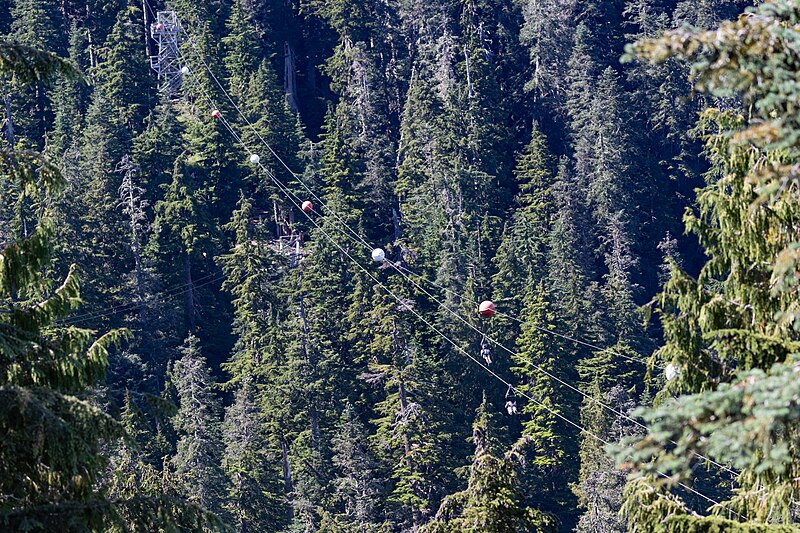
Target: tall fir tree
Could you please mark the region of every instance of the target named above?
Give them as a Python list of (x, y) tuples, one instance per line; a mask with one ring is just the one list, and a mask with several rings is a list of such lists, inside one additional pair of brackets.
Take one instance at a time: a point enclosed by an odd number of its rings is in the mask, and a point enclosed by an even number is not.
[(246, 381), (237, 388), (233, 404), (226, 409), (223, 433), (225, 448), (222, 465), (228, 480), (229, 489), (224, 504), (232, 522), (240, 533), (256, 531), (276, 530), (284, 524), (286, 515), (277, 453), (269, 445), (260, 409), (258, 391), (252, 382)]
[(527, 0), (518, 0), (525, 21), (520, 30), (520, 41), (529, 48), (531, 76), (524, 87), (537, 97), (553, 101), (555, 110), (563, 103), (566, 93), (564, 82), (566, 74), (565, 70), (572, 41), (573, 23), (578, 2), (572, 0), (568, 2)]
[[(33, 83), (20, 83), (9, 73), (8, 78), (3, 80), (2, 89), (6, 106), (14, 111), (13, 117), (5, 116), (7, 121), (11, 119), (15, 136), (38, 149), (43, 149), (45, 136), (53, 117), (53, 110), (50, 98), (50, 88), (37, 80)], [(62, 56), (68, 44), (65, 39), (67, 24), (57, 5), (45, 0), (14, 0), (10, 12), (12, 21), (8, 38), (12, 42), (42, 50), (52, 51)]]
[(198, 337), (190, 334), (181, 348), (181, 358), (172, 364), (169, 372), (170, 386), (174, 388), (178, 409), (171, 421), (178, 437), (175, 454), (171, 460), (182, 494), (191, 501), (216, 513), (221, 511), (226, 482), (221, 463), (223, 454), (221, 408), (215, 389), (215, 383), (209, 372), (205, 358), (201, 355)]
[[(27, 200), (29, 228), (25, 223), (11, 224), (17, 233), (7, 235), (0, 252), (3, 267), (0, 271), (0, 284), (5, 307), (0, 328), (3, 368), (0, 392), (3, 398), (0, 422), (5, 437), (0, 448), (3, 459), (0, 486), (5, 497), (0, 505), (0, 520), (8, 529), (85, 531), (90, 530), (125, 531), (147, 531), (156, 528), (171, 532), (184, 528), (221, 529), (221, 524), (199, 509), (169, 495), (127, 491), (113, 497), (99, 488), (100, 472), (106, 458), (106, 449), (127, 429), (135, 432), (128, 409), (122, 425), (99, 407), (95, 389), (107, 369), (110, 345), (122, 340), (126, 332), (116, 329), (97, 337), (93, 331), (62, 324), (80, 302), (78, 277), (73, 266), (57, 286), (46, 276), (51, 250), (50, 240), (54, 233), (50, 197), (65, 185), (57, 168), (33, 152), (3, 150), (1, 158), (4, 177), (15, 184), (16, 198), (4, 195), (3, 202)], [(49, 82), (56, 74), (78, 76), (76, 69), (54, 55), (25, 47), (3, 44), (3, 74)]]
[(525, 503), (556, 517), (561, 528), (574, 529), (577, 517), (577, 503), (569, 487), (577, 480), (577, 468), (566, 459), (576, 455), (578, 447), (574, 444), (580, 435), (562, 417), (572, 420), (577, 419), (579, 400), (576, 393), (563, 384), (575, 382), (575, 352), (563, 339), (558, 340), (549, 332), (558, 329), (553, 320), (556, 316), (543, 281), (532, 282), (523, 297), (524, 307), (520, 315), (523, 322), (517, 342), (517, 352), (514, 357), (515, 373), (523, 379), (518, 389), (536, 400), (526, 402), (522, 410), (526, 417), (523, 423), (522, 435), (527, 445), (519, 451), (526, 457), (526, 468), (518, 475), (527, 495)]
[(332, 439), (333, 462), (337, 470), (337, 475), (333, 482), (335, 487), (334, 498), (342, 511), (336, 518), (336, 522), (346, 528), (357, 530), (377, 530), (381, 525), (377, 523), (380, 512), (377, 504), (381, 494), (381, 481), (379, 475), (377, 462), (373, 456), (368, 439), (367, 429), (359, 419), (355, 407), (348, 402), (342, 414), (337, 434)]
[(504, 303), (507, 315), (518, 316), (522, 309), (518, 299), (534, 282), (542, 280), (547, 273), (548, 238), (555, 209), (555, 201), (553, 197), (554, 175), (554, 162), (547, 146), (545, 137), (535, 123), (531, 139), (519, 158), (514, 172), (518, 189), (513, 213), (507, 223), (494, 259), (496, 271), (492, 281), (495, 292), (495, 300)]
[[(656, 302), (661, 313), (666, 343), (655, 356), (677, 370), (661, 395), (663, 403), (654, 409), (638, 411), (652, 427), (647, 435), (628, 440), (633, 449), (615, 450), (618, 459), (636, 467), (638, 480), (630, 484), (624, 509), (626, 517), (654, 530), (673, 527), (742, 529), (794, 527), (794, 518), (785, 504), (794, 497), (792, 452), (785, 452), (796, 447), (796, 432), (784, 426), (795, 402), (784, 378), (795, 366), (796, 281), (791, 281), (796, 269), (796, 229), (787, 224), (798, 204), (786, 198), (782, 183), (793, 180), (790, 169), (799, 155), (792, 143), (799, 125), (789, 109), (798, 96), (794, 89), (775, 82), (798, 66), (778, 49), (767, 53), (762, 45), (781, 33), (786, 21), (798, 17), (797, 5), (779, 0), (754, 7), (752, 14), (708, 31), (684, 28), (637, 44), (635, 50), (651, 61), (674, 56), (691, 60), (697, 71), (696, 87), (720, 96), (735, 91), (753, 112), (749, 115), (712, 107), (701, 116), (700, 131), (705, 133), (706, 153), (711, 163), (707, 186), (698, 192), (697, 210), (686, 214), (686, 228), (698, 235), (707, 258), (696, 279), (673, 264), (670, 278)], [(658, 472), (666, 470), (671, 479), (692, 480), (696, 454), (702, 454), (721, 464), (731, 464), (737, 473), (731, 495), (722, 495), (711, 509), (716, 518), (692, 514), (684, 499), (670, 493), (671, 484), (658, 481)], [(709, 54), (723, 54), (737, 59), (719, 63), (708, 62)], [(666, 519), (661, 512), (646, 512), (644, 501), (676, 517)], [(751, 409), (766, 403), (770, 403), (770, 414)], [(744, 427), (759, 428), (745, 437)], [(760, 396), (768, 389), (772, 401)], [(700, 51), (713, 42), (713, 51)], [(683, 44), (664, 44), (676, 38)], [(758, 451), (747, 443), (758, 442)]]
[(224, 288), (232, 293), (234, 309), (234, 330), (237, 340), (230, 358), (223, 368), (232, 375), (226, 386), (235, 388), (235, 402), (226, 412), (224, 431), (225, 453), (223, 465), (230, 480), (229, 510), (240, 531), (276, 529), (285, 524), (288, 512), (285, 506), (285, 493), (282, 481), (279, 439), (269, 430), (274, 413), (266, 411), (272, 400), (268, 396), (277, 391), (274, 375), (279, 369), (276, 353), (280, 348), (278, 330), (280, 317), (276, 311), (279, 304), (278, 287), (286, 262), (268, 247), (264, 228), (254, 223), (253, 204), (243, 196), (227, 229), (235, 234), (232, 252), (218, 258), (226, 277)]
[(533, 530), (545, 532), (556, 531), (556, 523), (553, 516), (525, 505), (518, 481), (518, 472), (524, 463), (523, 454), (520, 450), (526, 443), (524, 439), (505, 453), (499, 455), (493, 432), (494, 428), (485, 401), (480, 405), (474, 425), (472, 440), (475, 447), (474, 458), (469, 470), (468, 489), (446, 497), (435, 518), (420, 529), (426, 533), (468, 531), (504, 532)]

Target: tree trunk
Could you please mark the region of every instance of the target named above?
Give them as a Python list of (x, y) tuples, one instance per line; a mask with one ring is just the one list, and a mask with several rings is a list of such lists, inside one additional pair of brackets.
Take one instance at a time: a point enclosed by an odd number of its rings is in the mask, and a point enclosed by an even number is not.
[(149, 30), (151, 22), (149, 18), (150, 11), (147, 2), (149, 0), (142, 0), (142, 8), (144, 20), (144, 33), (145, 45), (146, 51), (148, 58), (153, 56), (152, 47), (152, 41)]
[[(288, 500), (293, 490), (293, 484), (288, 454), (288, 447), (283, 435), (281, 435), (280, 440), (282, 456), (282, 465), (284, 481), (284, 490)], [(289, 516), (290, 522), (294, 517), (294, 508), (289, 505), (290, 518)]]

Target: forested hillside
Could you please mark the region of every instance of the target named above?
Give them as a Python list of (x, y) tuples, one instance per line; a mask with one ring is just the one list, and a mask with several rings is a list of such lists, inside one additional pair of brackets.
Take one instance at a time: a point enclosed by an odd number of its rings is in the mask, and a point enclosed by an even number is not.
[(792, 531), (800, 521), (800, 307), (800, 177), (800, 2), (793, 0), (120, 0), (0, 0), (0, 77), (3, 99), (0, 162), (0, 531), (462, 532)]

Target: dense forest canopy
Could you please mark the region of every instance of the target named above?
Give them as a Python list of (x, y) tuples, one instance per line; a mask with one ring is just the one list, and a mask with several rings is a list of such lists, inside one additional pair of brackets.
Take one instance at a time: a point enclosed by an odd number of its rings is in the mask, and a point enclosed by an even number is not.
[(800, 293), (800, 118), (800, 3), (796, 0), (176, 0), (0, 0), (0, 78), (3, 98), (0, 161), (0, 526), (3, 531), (475, 532), (762, 532), (800, 530)]

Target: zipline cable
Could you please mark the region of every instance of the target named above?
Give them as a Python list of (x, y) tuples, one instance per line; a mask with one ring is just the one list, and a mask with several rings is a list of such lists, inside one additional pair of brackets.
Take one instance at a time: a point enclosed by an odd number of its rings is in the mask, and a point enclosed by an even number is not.
[[(445, 304), (440, 300), (415, 282), (391, 261), (387, 261), (397, 272), (440, 306), (470, 328), (513, 356), (517, 357), (529, 363), (534, 369), (580, 395), (589, 401), (616, 415), (629, 421), (643, 429), (649, 430), (646, 425), (600, 400), (583, 392), (578, 388), (546, 370), (529, 359), (523, 357), (495, 339), (487, 335)], [(367, 249), (372, 250), (372, 246), (345, 222), (316, 195), (311, 190), (283, 161), (267, 143), (238, 106), (221, 83), (190, 38), (190, 43), (201, 61), (223, 94), (247, 124), (283, 165), (314, 197), (320, 204), (324, 208), (329, 212)], [(580, 340), (559, 334), (557, 336), (612, 354), (631, 360), (646, 364), (644, 361), (616, 352), (598, 347)], [(704, 460), (735, 477), (740, 473), (698, 452), (693, 451), (693, 456)], [(232, 131), (232, 127), (227, 119), (223, 115), (221, 118), (226, 126), (250, 155), (254, 155), (252, 151), (246, 147), (240, 137)], [(204, 89), (197, 84), (212, 107), (216, 107), (213, 101)], [(534, 326), (535, 328), (550, 334), (554, 334), (552, 330)], [(185, 56), (181, 53), (181, 58), (187, 63)], [(310, 220), (309, 214), (304, 212)], [(525, 322), (518, 319), (514, 319), (520, 322)], [(278, 180), (274, 176), (270, 177)], [(673, 440), (673, 444), (678, 445)], [(295, 198), (295, 194), (291, 193)]]
[(193, 282), (172, 287), (154, 295), (147, 300), (140, 302), (131, 302), (117, 306), (110, 307), (90, 313), (75, 316), (58, 322), (59, 324), (72, 325), (121, 313), (133, 311), (142, 306), (154, 302), (159, 302), (164, 303), (168, 299), (176, 297), (187, 293), (192, 290), (220, 281), (225, 278), (225, 273), (216, 273), (204, 276)]
[[(514, 356), (526, 361), (533, 366), (536, 370), (605, 409), (647, 431), (648, 427), (624, 413), (615, 409), (611, 406), (585, 393), (576, 387), (568, 383), (510, 349), (498, 341), (490, 337), (486, 337), (492, 342)], [(479, 329), (463, 318), (460, 314), (453, 310), (407, 276), (403, 272), (396, 269), (402, 276), (431, 298), (441, 307), (452, 314), (468, 327), (485, 336)], [(313, 217), (301, 210), (301, 200), (281, 182), (259, 160), (257, 164), (267, 173), (270, 178), (287, 196), (293, 204), (305, 214), (308, 219), (313, 221)], [(250, 156), (254, 155), (251, 149), (246, 145), (225, 116), (220, 117), (226, 128)], [(692, 451), (694, 455), (735, 476), (740, 475), (733, 470), (697, 452)], [(213, 100), (201, 85), (197, 83), (194, 85), (200, 89), (212, 108), (216, 107)], [(364, 243), (369, 250), (373, 248), (359, 237), (360, 241)], [(218, 83), (221, 90), (227, 95), (225, 88)], [(228, 96), (229, 101), (235, 106), (235, 102)], [(316, 197), (324, 207), (324, 202)], [(207, 64), (203, 60), (204, 64), (208, 70)], [(314, 220), (314, 225), (318, 227)], [(355, 234), (355, 230), (350, 231)], [(243, 117), (243, 113), (239, 111)]]
[[(345, 231), (368, 250), (373, 250), (374, 246), (350, 226), (331, 208), (290, 168), (265, 139), (229, 94), (211, 68), (191, 37), (188, 41), (198, 59), (204, 66), (222, 93), (248, 126), (255, 134), (261, 142), (277, 160), (312, 197), (317, 201), (321, 208), (335, 218)], [(531, 324), (534, 329), (581, 345), (648, 366), (649, 362), (642, 358), (638, 358), (592, 344), (554, 331), (540, 326)], [(436, 284), (423, 275), (414, 273), (408, 269), (404, 269), (413, 275), (434, 286), (450, 293), (454, 292)], [(525, 322), (522, 320), (503, 313), (497, 313), (521, 323)], [(398, 266), (389, 260), (390, 265), (398, 271)], [(179, 51), (181, 58), (187, 63), (185, 56)], [(663, 371), (663, 366), (652, 364)], [(463, 301), (464, 296), (458, 295)]]
[[(586, 434), (606, 445), (614, 444), (592, 432), (524, 392), (513, 385), (468, 352), (424, 317), (411, 308), (406, 308), (433, 331), (451, 344), (454, 348), (462, 353), (485, 371), (511, 390), (546, 410), (553, 415)], [(304, 212), (308, 219), (327, 240), (374, 282), (397, 301), (400, 306), (404, 305), (403, 300), (365, 268), (322, 227), (309, 214)], [(256, 163), (262, 170), (302, 213), (301, 205), (291, 191), (281, 182), (274, 175), (261, 161)], [(680, 481), (675, 484), (707, 501), (731, 512), (746, 521), (746, 517)], [(233, 129), (226, 119), (223, 123), (229, 132), (250, 156), (254, 154)], [(657, 474), (667, 479), (672, 477), (658, 470)], [(206, 95), (213, 107), (214, 102)]]
[[(461, 347), (454, 341), (442, 332), (421, 315), (411, 308), (412, 313), (434, 331), (488, 373), (512, 390), (548, 411), (555, 416), (606, 445), (613, 444), (608, 441), (586, 429), (540, 402), (523, 391), (516, 388)], [(256, 134), (273, 155), (321, 205), (325, 210), (329, 212), (352, 234), (369, 249), (373, 248), (358, 233), (353, 230), (308, 187), (288, 166), (263, 138), (227, 93), (213, 72), (200, 54), (200, 59), (225, 95)], [(299, 204), (292, 197), (293, 193), (280, 182), (267, 167), (257, 161), (259, 166), (300, 211), (304, 213), (311, 223), (352, 262), (379, 286), (391, 295), (402, 306), (404, 301), (396, 295), (368, 271), (326, 232), (309, 214), (304, 212)], [(198, 285), (193, 283), (184, 285), (189, 289), (170, 295), (166, 290), (155, 298), (173, 297), (184, 293), (197, 287), (209, 284), (225, 277), (223, 274)], [(580, 340), (576, 339), (542, 328), (547, 333), (609, 353), (613, 352)], [(725, 508), (721, 503), (678, 481), (677, 485), (720, 507)], [(104, 316), (96, 312), (74, 318), (69, 321), (74, 323)], [(226, 119), (225, 124), (228, 130), (251, 155), (254, 155), (238, 136)], [(119, 312), (127, 306), (113, 307), (111, 314)], [(422, 289), (428, 295), (449, 311), (454, 313), (437, 299)], [(497, 345), (512, 353), (509, 349), (498, 342), (491, 339)], [(155, 18), (152, 8), (146, 0), (145, 4)], [(136, 302), (129, 305), (134, 309), (142, 303)], [(414, 274), (429, 283), (434, 283), (420, 275)], [(669, 479), (667, 475), (659, 471), (659, 475)], [(737, 515), (746, 520), (744, 516), (734, 511)], [(392, 263), (396, 271), (403, 273)], [(616, 354), (627, 358), (631, 358), (622, 354)], [(519, 322), (525, 321), (510, 317)], [(190, 41), (193, 47), (197, 51), (194, 43)], [(444, 287), (436, 287), (448, 291)], [(167, 291), (174, 291), (174, 287)], [(462, 322), (463, 318), (457, 315)], [(475, 328), (465, 321), (471, 327)]]
[[(412, 280), (395, 266), (393, 262), (389, 261), (398, 273), (435, 301), (438, 305), (450, 313), (467, 326), (486, 338), (510, 354), (526, 361), (541, 373), (553, 379), (582, 396), (588, 400), (648, 431), (647, 426), (601, 401), (585, 393), (576, 387), (566, 382), (510, 349), (498, 341), (485, 334), (449, 307)], [(189, 41), (196, 54), (223, 94), (261, 141), (283, 165), (325, 209), (331, 213), (366, 249), (373, 250), (372, 246), (336, 214), (332, 209), (328, 208), (323, 200), (315, 194), (282, 160), (263, 138), (247, 117), (228, 93), (203, 57), (191, 38)], [(693, 452), (694, 455), (735, 476), (739, 473), (697, 452)], [(223, 117), (226, 127), (251, 156), (253, 153), (233, 130), (229, 121)], [(592, 345), (569, 337), (562, 337), (591, 346), (606, 353), (611, 353), (640, 362), (643, 361)], [(204, 88), (197, 84), (212, 108), (216, 106)], [(179, 51), (182, 60), (187, 63), (185, 56)], [(273, 181), (278, 181), (274, 175), (269, 175)], [(551, 330), (542, 328), (546, 333)], [(259, 166), (265, 168), (259, 161)], [(289, 192), (296, 198), (296, 194)], [(304, 212), (310, 220), (309, 214)]]

